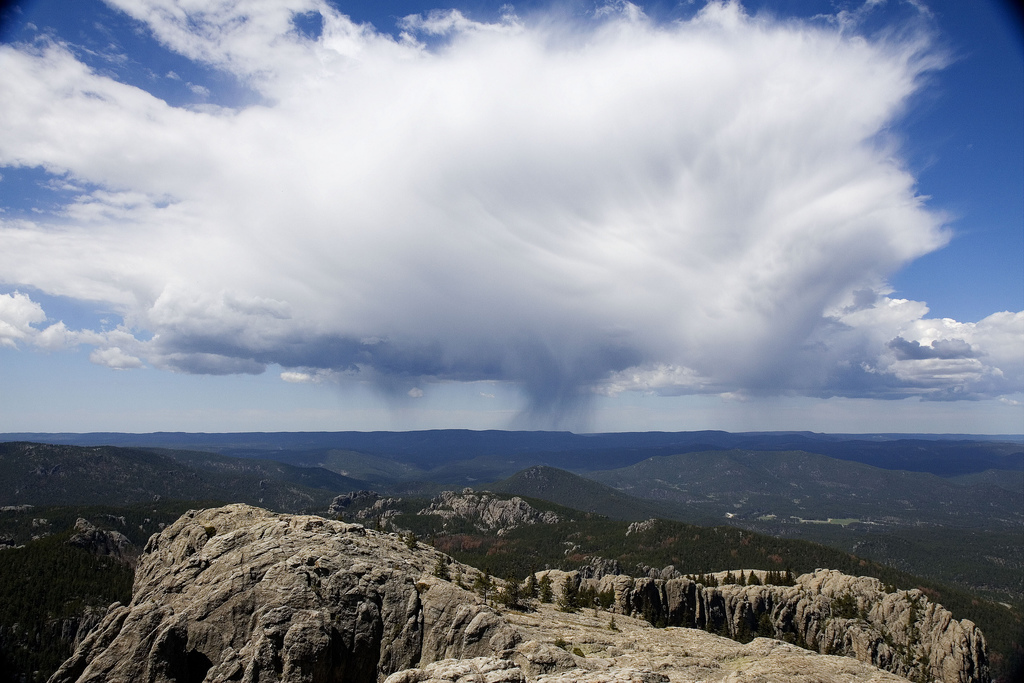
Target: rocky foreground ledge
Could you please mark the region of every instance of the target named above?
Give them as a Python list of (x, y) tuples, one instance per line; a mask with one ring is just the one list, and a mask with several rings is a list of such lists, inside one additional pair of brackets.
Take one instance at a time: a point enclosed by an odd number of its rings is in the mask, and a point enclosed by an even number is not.
[[(759, 637), (746, 645), (693, 628), (656, 628), (630, 614), (639, 606), (661, 601), (666, 609), (686, 604), (694, 616), (717, 607), (713, 593), (676, 596), (685, 584), (607, 576), (598, 581), (616, 589), (615, 630), (607, 612), (563, 613), (546, 604), (531, 612), (497, 611), (457, 584), (433, 575), (440, 559), (452, 575), (469, 584), (478, 572), (420, 543), (411, 549), (400, 537), (318, 517), (280, 515), (240, 504), (188, 513), (149, 542), (138, 564), (131, 605), (113, 604), (101, 622), (51, 678), (49, 683), (104, 682), (386, 683), (572, 683), (733, 681), (843, 683), (909, 680), (857, 659), (871, 656), (871, 628), (860, 624), (861, 653), (852, 648), (845, 656), (827, 655), (776, 640)], [(945, 683), (988, 682), (983, 637), (971, 623), (953, 621), (946, 611), (914, 595), (915, 609), (930, 614), (925, 633), (918, 619), (902, 642), (926, 643), (926, 676)], [(843, 575), (801, 576), (796, 587), (756, 587), (791, 591), (788, 598), (774, 597), (773, 612), (795, 604), (792, 622), (852, 631), (855, 619), (828, 626), (821, 617)], [(744, 614), (739, 591), (730, 591), (728, 615)], [(889, 609), (864, 604), (864, 610), (900, 617), (893, 598)], [(899, 635), (875, 630), (899, 649)]]

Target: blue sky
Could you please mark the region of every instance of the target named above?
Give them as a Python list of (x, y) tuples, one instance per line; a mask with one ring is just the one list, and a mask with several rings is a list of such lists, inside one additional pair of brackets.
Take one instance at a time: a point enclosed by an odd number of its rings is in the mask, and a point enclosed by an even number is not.
[(1000, 2), (526, 3), (335, 3), (289, 0), (263, 5), (162, 0), (27, 1), (4, 11), (0, 66), (0, 431), (196, 431), (469, 428), (559, 428), (588, 431), (692, 429), (1024, 433), (1024, 44), (1018, 16)]

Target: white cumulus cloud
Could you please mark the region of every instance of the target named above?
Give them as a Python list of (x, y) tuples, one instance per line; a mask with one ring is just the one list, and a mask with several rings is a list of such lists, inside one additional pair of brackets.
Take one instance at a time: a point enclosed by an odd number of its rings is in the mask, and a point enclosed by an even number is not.
[(114, 369), (131, 369), (143, 367), (143, 362), (139, 359), (126, 353), (118, 347), (106, 347), (108, 348), (97, 349), (92, 352), (89, 358), (91, 362)]
[(16, 292), (9, 295), (0, 295), (0, 345), (11, 347), (17, 347), (17, 343), (29, 340), (37, 335), (39, 331), (31, 325), (46, 321), (46, 316), (41, 306), (22, 293)]
[[(83, 189), (62, 211), (29, 221), (0, 221), (0, 283), (103, 304), (123, 317), (115, 333), (55, 330), (38, 345), (94, 344), (93, 362), (201, 373), (257, 373), (276, 363), (287, 383), (360, 376), (403, 390), (433, 381), (505, 380), (525, 387), (534, 417), (571, 413), (596, 392), (848, 395), (967, 397), (1020, 391), (1020, 314), (997, 314), (975, 324), (929, 321), (925, 304), (887, 299), (886, 277), (910, 261), (945, 244), (944, 218), (928, 209), (887, 134), (920, 86), (923, 74), (943, 63), (922, 31), (891, 32), (880, 38), (858, 35), (845, 20), (802, 22), (748, 16), (737, 3), (709, 3), (690, 20), (659, 26), (630, 3), (614, 3), (589, 18), (507, 15), (489, 25), (449, 10), (404, 19), (398, 39), (353, 21), (320, 0), (249, 3), (185, 0), (108, 0), (144, 24), (163, 45), (187, 57), (233, 74), (259, 94), (260, 103), (235, 109), (173, 107), (150, 93), (90, 70), (59, 42), (0, 46), (0, 165), (42, 167)], [(0, 299), (0, 344), (31, 343), (46, 315), (29, 298), (16, 293)], [(312, 11), (323, 17), (323, 31), (315, 40), (296, 29), (293, 18)]]

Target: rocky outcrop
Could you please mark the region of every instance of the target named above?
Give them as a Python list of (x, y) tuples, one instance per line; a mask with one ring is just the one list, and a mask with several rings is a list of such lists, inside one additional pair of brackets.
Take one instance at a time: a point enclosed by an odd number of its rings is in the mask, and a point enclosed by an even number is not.
[(580, 578), (595, 579), (599, 579), (608, 575), (618, 575), (623, 573), (620, 563), (618, 561), (600, 557), (591, 557), (586, 565), (581, 566), (579, 570)]
[(677, 570), (672, 564), (660, 569), (642, 563), (638, 563), (634, 571), (634, 575), (663, 580), (682, 578), (682, 573)]
[(403, 502), (401, 498), (391, 497), (383, 497), (375, 491), (361, 490), (340, 495), (335, 497), (328, 509), (328, 514), (333, 517), (344, 520), (354, 520), (368, 523), (376, 529), (383, 529), (387, 523), (400, 513), (399, 507)]
[[(420, 543), (410, 549), (408, 539), (318, 517), (279, 515), (242, 504), (190, 512), (150, 539), (137, 565), (131, 604), (114, 604), (51, 679), (50, 683), (137, 681), (149, 683), (353, 683), (492, 682), (570, 683), (735, 681), (847, 683), (907, 681), (849, 657), (823, 656), (779, 641), (759, 638), (746, 645), (696, 629), (656, 627), (628, 615), (641, 595), (663, 594), (667, 605), (678, 581), (621, 586), (624, 612), (611, 619), (607, 612), (562, 613), (545, 604), (532, 613), (498, 612), (476, 595), (434, 574), (441, 565), (470, 582), (479, 573)], [(599, 580), (617, 586), (629, 577), (606, 576)]]
[(79, 547), (99, 556), (110, 556), (122, 562), (130, 564), (135, 558), (135, 547), (125, 535), (117, 531), (108, 531), (99, 529), (94, 525), (83, 518), (78, 518), (74, 528), (76, 533), (66, 542), (70, 545)]
[[(695, 627), (743, 641), (759, 636), (785, 640), (824, 654), (846, 655), (906, 677), (950, 683), (987, 683), (990, 677), (985, 640), (980, 630), (969, 620), (955, 621), (950, 613), (918, 590), (886, 592), (876, 578), (848, 576), (834, 570), (819, 570), (797, 578), (794, 586), (757, 585), (751, 586), (728, 584), (710, 588), (686, 578), (663, 579), (605, 575), (599, 579), (582, 579), (577, 572), (550, 571), (553, 586), (560, 590), (567, 577), (582, 589), (591, 588), (598, 592), (615, 591), (615, 612), (641, 617), (657, 625)], [(756, 572), (763, 581), (763, 572)]]
[(360, 490), (336, 496), (329, 507), (328, 512), (331, 515), (337, 515), (344, 514), (348, 511), (365, 507), (379, 500), (381, 497), (377, 492), (368, 490)]
[(470, 489), (464, 489), (462, 493), (446, 491), (434, 498), (429, 506), (419, 511), (418, 515), (433, 515), (448, 520), (460, 519), (470, 521), (477, 530), (484, 532), (495, 531), (499, 536), (517, 527), (535, 524), (554, 524), (562, 520), (555, 512), (538, 510), (519, 497), (515, 497), (505, 500), (487, 492), (475, 492)]
[[(113, 605), (100, 624), (51, 678), (52, 682), (125, 680), (166, 681), (330, 681), (335, 680), (374, 681), (388, 673), (438, 659), (495, 654), (512, 648), (521, 636), (472, 594), (430, 574), (441, 554), (423, 546), (411, 551), (399, 536), (368, 531), (361, 526), (307, 516), (285, 516), (239, 504), (218, 509), (190, 512), (150, 540), (138, 562), (131, 605)], [(472, 576), (476, 571), (465, 567), (464, 574)]]
[(385, 528), (387, 523), (401, 513), (399, 508), (403, 499), (389, 497), (376, 500), (370, 505), (355, 512), (355, 519), (372, 523), (379, 529)]
[[(439, 517), (442, 521), (441, 527), (449, 532), (454, 528), (502, 535), (513, 529), (526, 525), (558, 523), (562, 519), (554, 512), (538, 510), (519, 497), (505, 499), (488, 492), (476, 492), (466, 487), (461, 492), (447, 491), (443, 492), (433, 499), (428, 506), (418, 511), (418, 515)], [(394, 530), (394, 518), (402, 513), (402, 498), (384, 497), (375, 492), (364, 490), (341, 495), (335, 498), (328, 510), (329, 515), (365, 522), (379, 528), (390, 522)]]
[(655, 526), (658, 520), (654, 518), (632, 523), (627, 527), (626, 536), (644, 532), (649, 530)]

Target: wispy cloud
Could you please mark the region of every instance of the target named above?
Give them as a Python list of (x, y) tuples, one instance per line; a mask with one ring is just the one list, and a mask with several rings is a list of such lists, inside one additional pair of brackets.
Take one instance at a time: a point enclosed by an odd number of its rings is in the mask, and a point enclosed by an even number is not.
[[(148, 26), (158, 41), (187, 57), (232, 73), (259, 94), (262, 103), (238, 110), (174, 108), (146, 92), (91, 71), (58, 42), (0, 48), (0, 165), (40, 166), (89, 188), (57, 214), (0, 223), (0, 282), (111, 306), (124, 317), (116, 332), (63, 331), (64, 344), (93, 344), (93, 362), (125, 368), (141, 365), (194, 373), (257, 373), (276, 363), (288, 383), (363, 377), (415, 398), (429, 382), (493, 380), (519, 383), (530, 398), (527, 420), (548, 425), (586, 411), (589, 396), (622, 392), (962, 397), (999, 395), (1022, 390), (1022, 314), (1000, 313), (973, 324), (928, 319), (925, 304), (888, 298), (887, 276), (947, 241), (942, 217), (927, 209), (887, 132), (907, 106), (924, 73), (943, 64), (924, 32), (900, 31), (877, 39), (856, 34), (848, 21), (805, 23), (748, 17), (736, 3), (710, 3), (691, 20), (658, 26), (630, 3), (613, 3), (586, 19), (538, 15), (482, 24), (454, 11), (407, 18), (398, 39), (356, 23), (318, 0), (262, 3), (109, 0)], [(0, 297), (0, 344), (44, 346), (47, 316), (28, 296)], [(295, 27), (294, 16), (320, 12), (324, 27), (315, 40)]]

